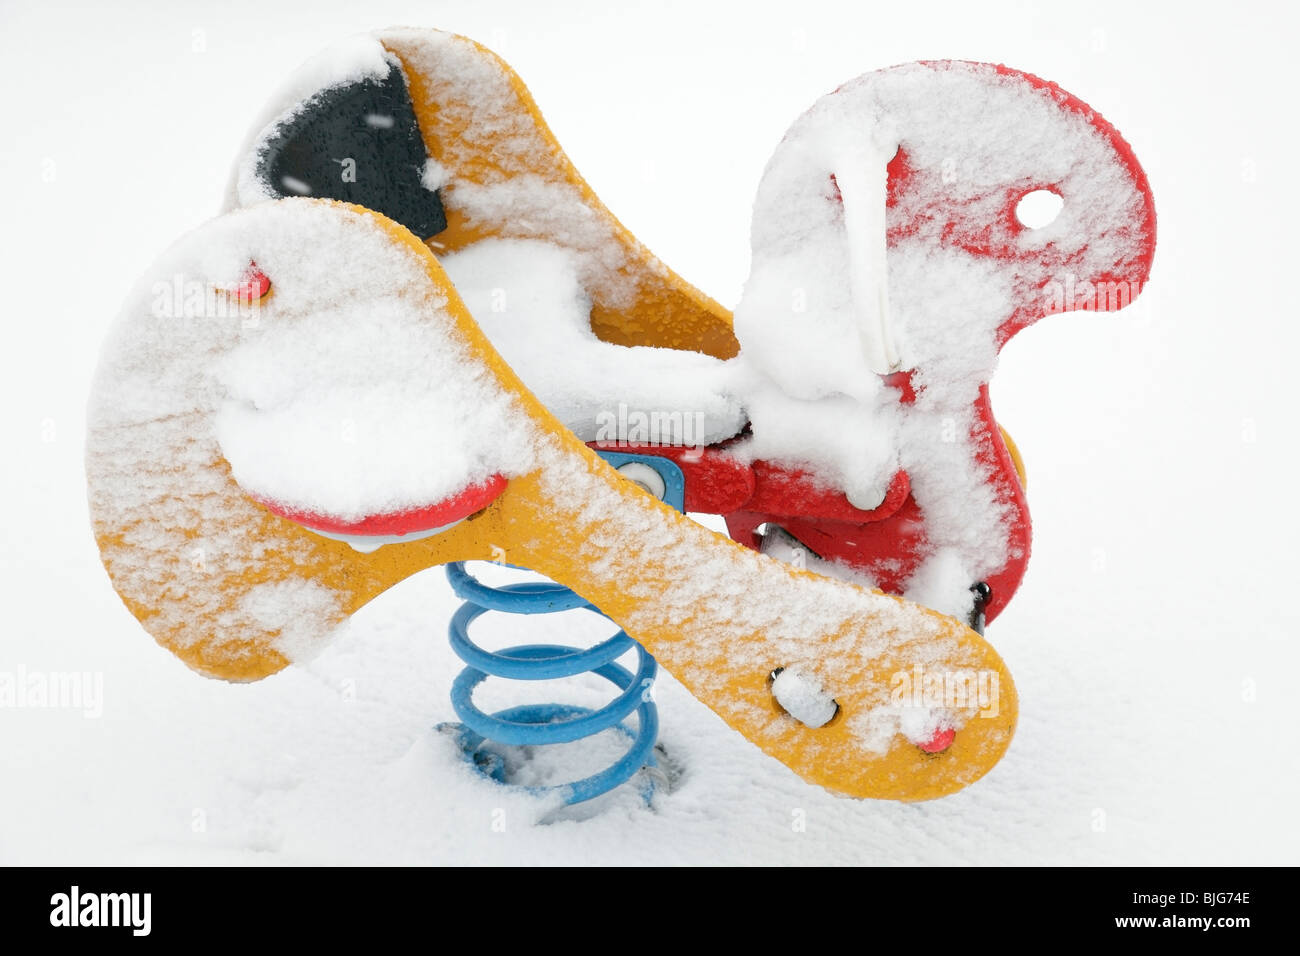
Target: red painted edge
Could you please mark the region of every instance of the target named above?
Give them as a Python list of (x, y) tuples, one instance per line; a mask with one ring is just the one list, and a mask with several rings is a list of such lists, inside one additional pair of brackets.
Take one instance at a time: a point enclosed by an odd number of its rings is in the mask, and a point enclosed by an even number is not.
[(358, 536), (403, 535), (425, 531), (449, 525), (487, 507), (504, 491), (508, 481), (504, 476), (497, 474), (478, 484), (470, 486), (456, 495), (431, 505), (408, 510), (366, 516), (358, 520), (345, 520), (306, 510), (293, 508), (258, 496), (251, 496), (274, 514), (314, 531)]

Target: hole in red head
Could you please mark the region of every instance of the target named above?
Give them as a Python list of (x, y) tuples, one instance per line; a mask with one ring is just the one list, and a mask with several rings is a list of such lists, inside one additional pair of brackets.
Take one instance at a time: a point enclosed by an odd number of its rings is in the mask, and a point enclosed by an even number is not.
[(1039, 229), (1050, 225), (1058, 216), (1063, 208), (1064, 200), (1058, 192), (1051, 188), (1039, 188), (1026, 193), (1019, 199), (1015, 207), (1015, 219), (1026, 229)]

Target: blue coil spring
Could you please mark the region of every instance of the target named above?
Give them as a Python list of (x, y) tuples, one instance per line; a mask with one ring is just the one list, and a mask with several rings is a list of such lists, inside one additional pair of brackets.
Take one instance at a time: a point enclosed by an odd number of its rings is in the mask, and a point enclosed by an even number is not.
[[(653, 766), (659, 726), (658, 712), (650, 692), (658, 669), (653, 657), (621, 630), (609, 639), (587, 649), (551, 644), (525, 644), (488, 652), (469, 637), (470, 624), (489, 611), (528, 615), (584, 609), (600, 614), (600, 610), (563, 585), (552, 582), (520, 582), (497, 587), (483, 583), (468, 572), (463, 563), (451, 563), (445, 571), (454, 593), (464, 601), (448, 625), (451, 648), (466, 665), (453, 683), (450, 700), (460, 721), (460, 747), (480, 770), (500, 783), (507, 783), (503, 760), (484, 746), (490, 742), (519, 746), (570, 743), (616, 728), (632, 740), (628, 750), (617, 762), (592, 776), (551, 788), (529, 788), (537, 792), (558, 792), (567, 805), (588, 801), (630, 780), (642, 767)], [(490, 676), (511, 680), (533, 681), (570, 677), (592, 672), (611, 682), (620, 692), (613, 701), (597, 709), (554, 703), (527, 704), (488, 714), (473, 703), (474, 690)], [(679, 466), (665, 458), (603, 451), (602, 458), (680, 511), (683, 507), (684, 479)], [(617, 659), (634, 650), (637, 654), (635, 674), (617, 663)], [(623, 722), (635, 712), (638, 721), (635, 732)]]

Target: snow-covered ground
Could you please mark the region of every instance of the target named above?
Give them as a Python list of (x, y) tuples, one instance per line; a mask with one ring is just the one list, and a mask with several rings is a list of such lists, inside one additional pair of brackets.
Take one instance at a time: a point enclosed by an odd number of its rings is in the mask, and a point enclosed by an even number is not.
[[(1289, 814), (1300, 794), (1289, 721), (1299, 668), (1291, 580), (1297, 570), (1293, 358), (1300, 343), (1289, 298), (1297, 201), (1289, 179), (1298, 138), (1282, 107), (1297, 16), (1279, 4), (1238, 3), (1227, 26), (1216, 16), (1170, 18), (1127, 2), (1050, 12), (1028, 3), (875, 11), (862, 3), (747, 6), (743, 16), (701, 3), (664, 4), (636, 14), (612, 4), (438, 3), (304, 4), (292, 12), (261, 3), (7, 4), (0, 8), (0, 69), (6, 119), (0, 177), (8, 186), (0, 247), (8, 319), (0, 369), (5, 529), (0, 547), (0, 675), (84, 674), (94, 699), (87, 708), (0, 707), (0, 863), (218, 862), (579, 863), (1297, 863), (1300, 838)], [(1022, 591), (988, 634), (1017, 677), (1022, 723), (1007, 758), (981, 783), (934, 804), (903, 805), (835, 799), (763, 756), (666, 676), (657, 695), (676, 785), (648, 810), (629, 794), (587, 819), (537, 825), (538, 805), (474, 777), (431, 726), (452, 716), (446, 693), (457, 666), (442, 635), (454, 601), (438, 569), (413, 578), (356, 615), (350, 634), (312, 664), (245, 687), (203, 680), (150, 640), (113, 593), (90, 538), (82, 466), (83, 409), (99, 345), (130, 284), (175, 237), (216, 213), (238, 144), (265, 97), (302, 60), (341, 35), (396, 23), (445, 27), (482, 40), (520, 71), (576, 165), (625, 224), (674, 268), (729, 305), (748, 273), (750, 207), (762, 168), (789, 122), (825, 91), (865, 70), (928, 56), (1002, 61), (1056, 81), (1098, 108), (1126, 135), (1150, 175), (1161, 223), (1153, 285), (1121, 314), (1049, 318), (1009, 345), (993, 387), (995, 410), (1027, 456), (1036, 548)], [(559, 637), (558, 622), (530, 622), (525, 640)]]

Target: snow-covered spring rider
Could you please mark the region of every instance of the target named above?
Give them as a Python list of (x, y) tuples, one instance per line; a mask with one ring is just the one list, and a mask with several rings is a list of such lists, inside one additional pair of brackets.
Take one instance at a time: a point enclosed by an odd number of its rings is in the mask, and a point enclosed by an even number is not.
[[(438, 31), (394, 30), (354, 40), (314, 62), (267, 108), (241, 154), (224, 216), (181, 240), (138, 285), (107, 343), (92, 397), (87, 464), (96, 537), (116, 589), (153, 636), (204, 675), (254, 681), (318, 651), (357, 608), (415, 572), (447, 562), (466, 605), (452, 643), (470, 663), (453, 691), (468, 747), (482, 764), (497, 740), (532, 743), (530, 724), (578, 737), (637, 713), (639, 725), (625, 765), (562, 791), (573, 802), (612, 787), (649, 758), (657, 717), (643, 690), (657, 660), (738, 732), (808, 780), (845, 794), (916, 801), (952, 793), (986, 773), (1010, 744), (1018, 704), (1009, 673), (978, 631), (1015, 592), (1029, 552), (1029, 521), (1015, 453), (991, 414), (986, 387), (1002, 343), (1047, 312), (1124, 306), (1146, 279), (1154, 246), (1153, 201), (1132, 151), (1102, 118), (1054, 86), (1004, 67), (937, 61), (870, 73), (824, 98), (793, 126), (766, 170), (754, 211), (752, 274), (734, 318), (655, 259), (603, 207), (558, 146), (517, 75), (481, 45)], [(584, 652), (547, 646), (489, 654), (466, 639), (479, 606), (509, 606), (453, 563), (474, 559), (534, 568), (559, 583), (534, 586), (546, 611), (591, 602), (629, 634)], [(552, 677), (595, 669), (620, 688), (615, 702), (596, 714), (540, 706), (487, 716), (472, 706), (473, 688), (488, 674)], [(1053, 223), (1031, 230), (1016, 214), (1023, 196), (1044, 190), (1064, 200)], [(724, 516), (737, 544), (703, 528), (663, 502)], [(925, 674), (946, 690), (939, 698), (900, 693), (899, 675)], [(635, 674), (612, 663), (631, 647), (639, 653)]]

